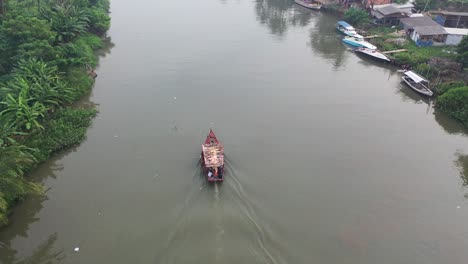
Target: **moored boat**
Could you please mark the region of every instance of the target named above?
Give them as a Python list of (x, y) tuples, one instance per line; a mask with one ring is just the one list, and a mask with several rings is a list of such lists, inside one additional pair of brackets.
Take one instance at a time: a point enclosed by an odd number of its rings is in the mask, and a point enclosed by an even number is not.
[(217, 138), (211, 129), (202, 147), (201, 159), (201, 163), (204, 175), (207, 177), (208, 182), (222, 182), (224, 177), (224, 153), (223, 144), (219, 142)]
[(366, 42), (362, 36), (360, 37), (344, 37), (342, 41), (346, 44), (347, 44), (354, 47), (361, 48), (361, 47), (366, 48), (373, 50), (375, 50), (378, 48), (367, 41)]
[(386, 55), (375, 49), (363, 48), (359, 48), (355, 50), (355, 52), (379, 61), (385, 62), (389, 62), (391, 61)]
[(412, 71), (405, 71), (403, 74), (402, 79), (408, 86), (417, 92), (427, 96), (432, 96), (433, 92), (428, 88), (429, 84), (429, 81), (428, 81), (419, 75)]
[(341, 33), (347, 36), (354, 37), (354, 36), (361, 37), (363, 37), (357, 33), (355, 28), (346, 22), (344, 21), (338, 21), (336, 27), (337, 30)]
[(320, 10), (322, 6), (322, 4), (309, 0), (295, 0), (295, 3), (304, 7), (307, 8), (315, 10)]

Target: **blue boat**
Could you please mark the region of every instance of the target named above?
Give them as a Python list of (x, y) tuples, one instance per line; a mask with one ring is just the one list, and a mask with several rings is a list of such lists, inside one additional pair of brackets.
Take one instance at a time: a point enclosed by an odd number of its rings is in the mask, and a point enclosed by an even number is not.
[(364, 38), (362, 37), (344, 37), (342, 41), (344, 42), (344, 43), (357, 48), (367, 48), (372, 50), (376, 50), (377, 48), (377, 47), (364, 40)]
[(347, 36), (353, 37), (356, 36), (361, 36), (356, 32), (355, 28), (346, 22), (344, 21), (338, 21), (336, 27), (337, 30), (341, 33)]

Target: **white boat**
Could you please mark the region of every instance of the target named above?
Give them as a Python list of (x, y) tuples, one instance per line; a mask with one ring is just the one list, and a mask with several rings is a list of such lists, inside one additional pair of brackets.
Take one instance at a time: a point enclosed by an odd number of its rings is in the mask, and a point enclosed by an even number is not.
[(364, 55), (377, 60), (385, 62), (390, 62), (391, 60), (385, 55), (379, 51), (375, 49), (363, 48), (359, 48), (355, 50), (356, 53)]
[(367, 41), (366, 42), (362, 36), (360, 37), (344, 37), (342, 41), (347, 44), (354, 47), (361, 48), (361, 47), (366, 48), (373, 50), (375, 50), (378, 48)]
[(295, 0), (295, 3), (302, 6), (307, 8), (316, 10), (320, 10), (322, 6), (322, 4), (307, 0), (306, 1), (300, 0)]
[(428, 88), (429, 84), (429, 82), (425, 79), (419, 75), (412, 71), (405, 71), (403, 76), (402, 77), (403, 81), (414, 90), (419, 93), (423, 94), (427, 96), (432, 96), (433, 92)]
[(347, 36), (354, 37), (354, 36), (358, 37), (362, 37), (362, 36), (358, 34), (353, 26), (344, 21), (338, 21), (336, 27), (337, 30), (341, 33)]

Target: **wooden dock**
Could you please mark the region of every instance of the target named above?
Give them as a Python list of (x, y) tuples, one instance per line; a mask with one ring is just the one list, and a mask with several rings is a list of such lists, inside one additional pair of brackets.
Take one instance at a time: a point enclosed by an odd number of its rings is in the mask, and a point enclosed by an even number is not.
[(403, 52), (408, 50), (406, 49), (397, 49), (399, 50), (394, 50), (381, 52), (384, 54), (389, 54)]
[(365, 39), (370, 39), (374, 38), (381, 37), (381, 35), (370, 35), (372, 36), (368, 36), (362, 37)]

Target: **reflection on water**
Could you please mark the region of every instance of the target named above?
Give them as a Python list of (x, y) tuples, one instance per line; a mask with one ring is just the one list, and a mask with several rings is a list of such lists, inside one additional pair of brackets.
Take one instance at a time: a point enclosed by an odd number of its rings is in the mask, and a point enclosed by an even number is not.
[(103, 40), (104, 44), (104, 47), (96, 52), (99, 57), (106, 57), (106, 56), (111, 54), (111, 49), (115, 47), (115, 45), (112, 41), (111, 37), (109, 36), (105, 36)]
[(452, 134), (457, 134), (466, 135), (468, 134), (468, 130), (465, 128), (458, 122), (452, 118), (448, 117), (447, 114), (444, 113), (437, 110), (435, 112), (434, 110), (435, 119), (437, 122), (447, 133)]
[(418, 104), (426, 104), (427, 106), (427, 111), (425, 111), (429, 113), (429, 112), (432, 108), (432, 99), (426, 96), (420, 94), (413, 90), (404, 83), (400, 81), (399, 85), (399, 89), (397, 90), (398, 94), (400, 94), (403, 101), (408, 102), (412, 102)]
[(282, 37), (287, 30), (289, 26), (299, 26), (303, 27), (308, 25), (312, 17), (318, 15), (318, 14), (304, 8), (300, 8), (299, 6), (295, 5), (294, 1), (290, 0), (256, 0), (255, 4), (255, 8), (257, 16), (257, 20), (262, 24), (267, 25), (272, 34)]
[[(18, 237), (27, 238), (30, 227), (33, 223), (40, 221), (40, 219), (36, 215), (42, 210), (44, 201), (48, 200), (47, 194), (48, 190), (45, 190), (46, 195), (28, 197), (27, 199), (21, 202), (20, 206), (14, 209), (14, 213), (10, 218), (10, 225), (0, 230), (0, 252), (1, 260), (5, 263), (20, 264), (39, 263), (56, 263), (51, 260), (61, 260), (63, 252), (61, 251), (53, 251), (53, 245), (57, 239), (57, 235), (55, 234), (50, 235), (46, 241), (38, 246), (30, 257), (22, 260), (17, 255), (17, 250), (13, 249), (12, 242)], [(63, 165), (59, 162), (63, 157), (76, 150), (76, 147), (57, 156), (52, 160), (40, 166), (40, 167), (36, 170), (42, 172), (34, 174), (40, 177), (35, 177), (33, 180), (42, 184), (49, 178), (57, 178), (56, 173), (63, 170)]]
[(61, 263), (66, 257), (63, 249), (55, 249), (55, 244), (57, 240), (57, 234), (55, 233), (48, 237), (48, 239), (38, 246), (34, 251), (32, 255), (22, 260), (13, 262), (11, 263), (18, 264), (46, 264)]
[(312, 48), (313, 52), (326, 59), (332, 62), (335, 69), (340, 68), (343, 64), (345, 60), (346, 56), (346, 47), (343, 45), (341, 43), (342, 36), (335, 32), (336, 18), (329, 16), (325, 16), (325, 15), (320, 17), (315, 24), (315, 26), (310, 31), (310, 47)]
[(461, 153), (456, 153), (457, 158), (456, 163), (456, 164), (460, 171), (460, 175), (463, 182), (463, 185), (464, 187), (468, 187), (468, 155)]

